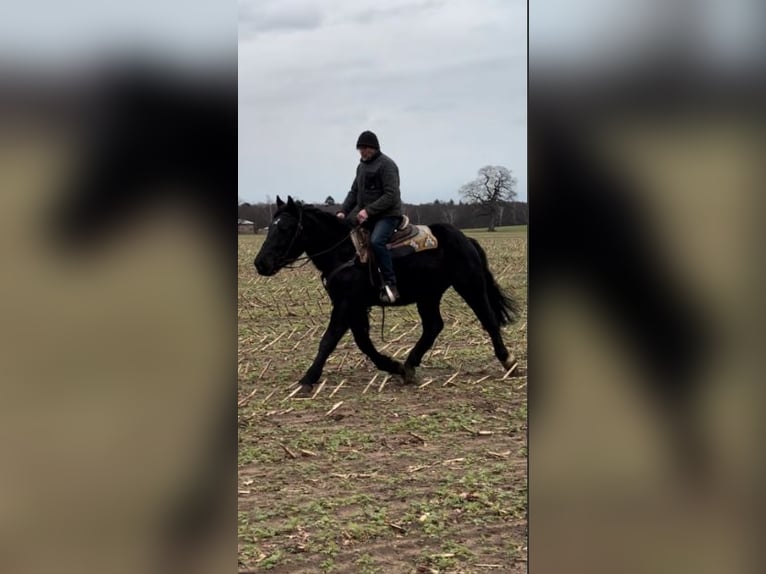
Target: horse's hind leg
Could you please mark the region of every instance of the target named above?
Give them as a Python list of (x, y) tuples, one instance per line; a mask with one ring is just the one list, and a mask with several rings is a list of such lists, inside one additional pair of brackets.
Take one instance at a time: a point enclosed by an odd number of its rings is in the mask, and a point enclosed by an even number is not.
[(375, 347), (370, 337), (369, 330), (370, 332), (369, 318), (365, 309), (359, 313), (354, 313), (354, 317), (351, 320), (351, 328), (356, 343), (360, 350), (370, 358), (378, 369), (394, 374), (400, 375), (404, 374), (404, 369), (401, 363), (384, 354), (380, 353)]
[(496, 357), (507, 370), (512, 368), (516, 365), (516, 361), (512, 354), (510, 354), (503, 341), (498, 320), (495, 316), (489, 303), (483, 283), (476, 280), (470, 284), (455, 284), (455, 289), (474, 312), (484, 328), (488, 333), (491, 339)]
[(405, 382), (410, 383), (415, 382), (415, 367), (419, 366), (424, 355), (429, 350), (444, 327), (444, 323), (439, 308), (441, 296), (431, 299), (425, 300), (417, 303), (418, 311), (421, 317), (423, 331), (421, 336), (409, 354), (405, 362), (404, 368), (405, 372)]

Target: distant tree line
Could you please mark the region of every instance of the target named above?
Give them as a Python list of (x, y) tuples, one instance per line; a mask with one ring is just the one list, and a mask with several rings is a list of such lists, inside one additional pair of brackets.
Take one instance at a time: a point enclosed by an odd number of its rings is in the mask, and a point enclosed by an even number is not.
[[(433, 202), (420, 204), (404, 204), (405, 213), (413, 224), (449, 223), (461, 229), (470, 228), (489, 228), (493, 214), (492, 209), (496, 211), (494, 216), (497, 226), (523, 225), (528, 224), (528, 206), (527, 202), (509, 201), (501, 201), (493, 208), (479, 204), (437, 200)], [(267, 203), (250, 204), (245, 202), (238, 205), (238, 219), (253, 221), (257, 230), (268, 226), (276, 209), (275, 204)], [(328, 205), (327, 201), (323, 204), (314, 204), (319, 208), (329, 212), (334, 213), (338, 208), (334, 201)]]
[[(438, 200), (423, 204), (404, 204), (405, 213), (413, 224), (449, 223), (461, 229), (486, 227), (490, 231), (495, 231), (495, 226), (528, 225), (528, 203), (516, 201), (516, 179), (510, 170), (503, 166), (487, 165), (478, 170), (477, 177), (462, 186), (458, 194), (468, 202), (459, 201), (456, 205), (453, 199), (446, 202)], [(263, 204), (238, 203), (238, 219), (253, 221), (256, 229), (266, 227), (271, 220), (275, 208), (270, 196), (266, 196), (267, 202)], [(336, 212), (339, 208), (333, 196), (328, 196), (319, 207), (329, 212)]]

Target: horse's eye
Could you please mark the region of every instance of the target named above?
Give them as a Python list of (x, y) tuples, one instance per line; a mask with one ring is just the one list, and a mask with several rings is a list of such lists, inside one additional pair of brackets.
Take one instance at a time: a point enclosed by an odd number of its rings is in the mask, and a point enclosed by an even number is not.
[(285, 231), (286, 225), (282, 218), (277, 218), (272, 222), (272, 226), (275, 230), (280, 231)]

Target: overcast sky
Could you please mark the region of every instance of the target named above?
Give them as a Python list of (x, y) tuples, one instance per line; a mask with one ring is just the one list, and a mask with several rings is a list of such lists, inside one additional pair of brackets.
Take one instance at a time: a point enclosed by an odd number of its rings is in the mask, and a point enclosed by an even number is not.
[(377, 134), (383, 151), (399, 165), (403, 200), (410, 203), (457, 199), (460, 186), (475, 177), (478, 169), (487, 164), (504, 165), (518, 178), (518, 198), (526, 201), (526, 2), (522, 0), (373, 0), (239, 0), (239, 199), (253, 203), (288, 195), (309, 202), (322, 202), (329, 194), (340, 203), (351, 185), (359, 157), (354, 145), (360, 132), (369, 128)]

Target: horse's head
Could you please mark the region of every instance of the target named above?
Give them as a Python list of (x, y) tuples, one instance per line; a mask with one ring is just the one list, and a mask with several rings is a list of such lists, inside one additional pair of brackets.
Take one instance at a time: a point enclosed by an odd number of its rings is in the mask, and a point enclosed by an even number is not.
[(277, 211), (269, 227), (267, 236), (261, 248), (254, 261), (255, 266), (259, 274), (266, 276), (271, 276), (275, 274), (286, 265), (292, 262), (305, 251), (305, 247), (302, 236), (303, 224), (303, 215), (301, 207), (289, 195), (287, 204), (277, 197)]

